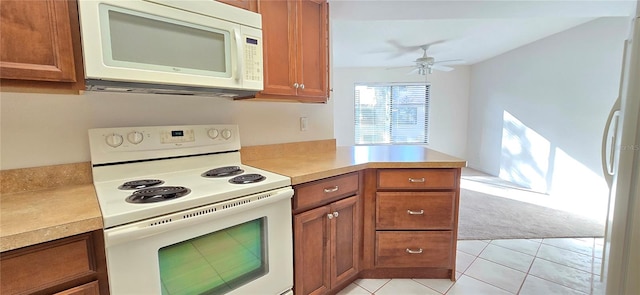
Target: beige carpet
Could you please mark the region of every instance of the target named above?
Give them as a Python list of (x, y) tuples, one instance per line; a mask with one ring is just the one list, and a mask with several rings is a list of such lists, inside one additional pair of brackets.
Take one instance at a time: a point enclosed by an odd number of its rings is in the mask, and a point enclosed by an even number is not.
[(486, 194), (461, 188), (458, 239), (500, 239), (533, 238), (574, 237), (602, 237), (604, 233), (604, 221), (594, 220), (563, 211), (514, 200)]
[[(577, 237), (602, 237), (604, 233), (605, 221), (598, 218), (590, 218), (563, 211), (512, 199), (466, 189), (462, 189), (460, 200), (459, 227), (458, 239), (499, 239), (532, 238)], [(532, 192), (526, 188), (499, 178), (471, 168), (463, 168), (462, 175), (463, 181), (489, 188), (506, 188), (506, 191), (519, 192)], [(535, 197), (535, 192), (530, 195)]]

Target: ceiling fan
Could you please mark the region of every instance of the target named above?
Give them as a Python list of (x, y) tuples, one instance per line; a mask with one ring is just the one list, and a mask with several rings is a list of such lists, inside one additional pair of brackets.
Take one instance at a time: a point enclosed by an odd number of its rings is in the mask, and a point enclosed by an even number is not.
[[(428, 55), (427, 51), (430, 46), (444, 42), (445, 41), (438, 41), (431, 43), (408, 48), (418, 48), (423, 50), (423, 55), (414, 60), (415, 64), (416, 65), (399, 67), (393, 67), (396, 68), (414, 68), (409, 74), (416, 72), (421, 75), (432, 74), (433, 70), (448, 71), (452, 71), (454, 68), (448, 66), (448, 65), (461, 64), (465, 61), (460, 59), (445, 60), (441, 61), (437, 60), (433, 57)], [(392, 67), (387, 69), (393, 69)]]

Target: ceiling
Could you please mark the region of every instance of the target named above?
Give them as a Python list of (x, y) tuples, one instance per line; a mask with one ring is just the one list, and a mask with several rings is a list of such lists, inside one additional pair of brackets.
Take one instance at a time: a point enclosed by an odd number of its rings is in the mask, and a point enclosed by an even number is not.
[(475, 0), (471, 1), (391, 0), (330, 0), (331, 38), (333, 67), (379, 67), (412, 66), (414, 60), (422, 55), (422, 50), (415, 47), (424, 44), (443, 41), (430, 47), (427, 53), (439, 60), (461, 59), (468, 65), (488, 59), (524, 45), (595, 19), (601, 17), (627, 17), (635, 10), (635, 1), (626, 1), (553, 0), (543, 1), (505, 0), (495, 1)]

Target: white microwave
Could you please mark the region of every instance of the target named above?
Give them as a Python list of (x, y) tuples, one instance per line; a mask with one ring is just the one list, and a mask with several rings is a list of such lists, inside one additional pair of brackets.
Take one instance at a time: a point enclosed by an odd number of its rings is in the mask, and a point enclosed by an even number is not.
[(261, 15), (256, 13), (211, 0), (78, 0), (87, 91), (105, 91), (204, 95), (235, 98), (251, 97), (263, 88), (263, 69)]

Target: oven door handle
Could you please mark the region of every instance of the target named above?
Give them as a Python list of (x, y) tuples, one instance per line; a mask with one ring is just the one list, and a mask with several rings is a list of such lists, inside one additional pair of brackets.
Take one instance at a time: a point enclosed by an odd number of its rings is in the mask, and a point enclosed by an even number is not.
[[(104, 231), (106, 248), (123, 243), (143, 239), (170, 231), (174, 231), (205, 222), (214, 220), (241, 212), (269, 205), (283, 200), (289, 200), (293, 195), (293, 190), (289, 187), (272, 192), (271, 196), (237, 206), (229, 206), (224, 204), (238, 202), (238, 198), (230, 201), (209, 205), (217, 208), (214, 212), (208, 206), (191, 209), (176, 213), (170, 215), (108, 229)], [(210, 213), (200, 214), (196, 214), (205, 211), (211, 211)], [(253, 195), (258, 197), (264, 194)], [(286, 206), (290, 206), (288, 201)], [(184, 217), (191, 214), (193, 216)], [(227, 207), (222, 209), (219, 207)], [(245, 198), (251, 198), (251, 196)]]

